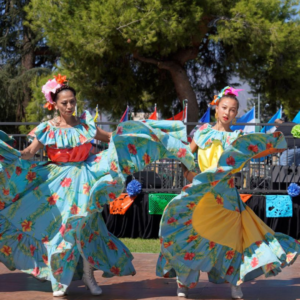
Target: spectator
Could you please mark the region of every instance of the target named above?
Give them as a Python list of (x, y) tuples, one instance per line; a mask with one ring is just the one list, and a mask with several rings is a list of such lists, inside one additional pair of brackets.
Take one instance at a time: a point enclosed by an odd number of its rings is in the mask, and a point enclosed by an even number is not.
[(294, 165), (299, 166), (300, 164), (300, 139), (296, 138), (294, 138), (291, 132), (292, 128), (298, 123), (290, 122), (285, 122), (284, 119), (277, 119), (276, 118), (275, 123), (282, 124), (284, 123), (284, 125), (275, 126), (277, 127), (276, 131), (279, 131), (283, 133), (286, 139), (287, 143), (287, 147), (288, 149), (281, 154), (279, 161), (279, 165), (290, 166), (294, 164)]

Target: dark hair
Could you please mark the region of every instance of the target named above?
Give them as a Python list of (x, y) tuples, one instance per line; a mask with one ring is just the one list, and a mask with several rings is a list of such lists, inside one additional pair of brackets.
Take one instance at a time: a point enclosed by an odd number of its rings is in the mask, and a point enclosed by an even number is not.
[(70, 86), (66, 85), (62, 85), (61, 87), (57, 89), (55, 93), (51, 93), (52, 100), (55, 102), (56, 102), (58, 94), (62, 91), (65, 90), (69, 90), (73, 92), (74, 96), (76, 96), (76, 92), (75, 89)]
[(220, 98), (219, 103), (220, 104), (223, 98), (228, 98), (236, 100), (237, 104), (237, 111), (239, 108), (239, 101), (236, 97), (235, 95), (231, 94), (226, 94), (228, 95), (224, 95)]

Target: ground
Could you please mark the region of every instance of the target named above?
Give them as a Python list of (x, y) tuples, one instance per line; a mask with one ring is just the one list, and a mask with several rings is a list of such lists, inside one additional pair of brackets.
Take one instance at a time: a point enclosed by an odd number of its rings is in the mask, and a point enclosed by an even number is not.
[(160, 251), (160, 244), (159, 239), (144, 239), (138, 238), (134, 239), (130, 238), (120, 238), (120, 239), (129, 249), (133, 254), (133, 252), (144, 253), (159, 253)]
[[(176, 295), (176, 283), (174, 279), (164, 279), (156, 277), (155, 272), (155, 266), (158, 255), (146, 253), (134, 253), (134, 263), (137, 273), (135, 276), (117, 277), (106, 279), (101, 277), (101, 271), (95, 271), (95, 276), (98, 283), (103, 288), (103, 295), (99, 296), (91, 296), (84, 286), (82, 281), (74, 281), (69, 288), (69, 293), (68, 297), (60, 298), (53, 298), (51, 288), (49, 282), (42, 283), (31, 276), (18, 271), (10, 272), (4, 265), (0, 263), (0, 300), (40, 300), (53, 299), (84, 300), (88, 299), (92, 300), (118, 300), (145, 299), (170, 300), (179, 299)], [(261, 277), (254, 281), (243, 284), (244, 300), (295, 300), (300, 299), (300, 262), (299, 260), (292, 266), (287, 268), (275, 278), (270, 278), (266, 279)], [(217, 300), (226, 299), (231, 299), (230, 294), (230, 289), (228, 284), (215, 285), (208, 282), (206, 273), (202, 273), (200, 277), (200, 281), (197, 287), (191, 291), (189, 299), (212, 299)]]

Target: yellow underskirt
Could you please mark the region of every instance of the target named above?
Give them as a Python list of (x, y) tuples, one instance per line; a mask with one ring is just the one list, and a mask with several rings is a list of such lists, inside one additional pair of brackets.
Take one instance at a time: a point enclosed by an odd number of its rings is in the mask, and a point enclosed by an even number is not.
[(255, 242), (263, 240), (266, 233), (275, 234), (263, 221), (258, 218), (252, 210), (248, 206), (245, 211), (239, 212), (226, 209), (220, 204), (218, 204), (212, 193), (206, 193), (197, 205), (192, 216), (192, 224), (194, 228), (200, 236), (216, 243), (229, 247), (238, 252), (242, 253), (247, 248)]
[(206, 149), (204, 149), (198, 148), (198, 161), (199, 167), (202, 172), (209, 168), (213, 166), (217, 166), (220, 157), (224, 150), (220, 141), (213, 141), (210, 147)]

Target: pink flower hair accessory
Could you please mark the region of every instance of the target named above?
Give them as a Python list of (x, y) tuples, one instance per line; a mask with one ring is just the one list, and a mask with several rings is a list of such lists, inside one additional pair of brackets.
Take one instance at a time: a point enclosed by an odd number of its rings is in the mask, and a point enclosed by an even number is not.
[(242, 89), (234, 89), (233, 87), (227, 86), (228, 87), (223, 88), (221, 92), (217, 95), (214, 96), (214, 100), (209, 104), (212, 105), (218, 105), (220, 99), (225, 95), (232, 95), (236, 97), (238, 97), (238, 92), (244, 90)]
[(45, 96), (47, 103), (43, 106), (51, 110), (54, 108), (54, 102), (52, 98), (52, 94), (55, 94), (57, 90), (58, 89), (63, 86), (66, 81), (66, 76), (62, 76), (61, 74), (58, 74), (58, 76), (54, 76), (54, 79), (49, 79), (46, 84), (42, 87), (42, 92)]

